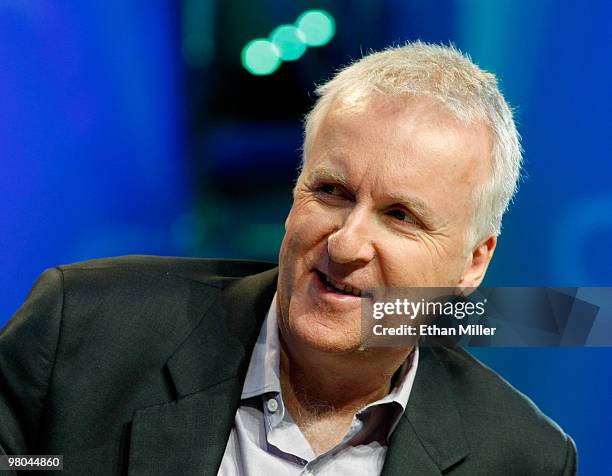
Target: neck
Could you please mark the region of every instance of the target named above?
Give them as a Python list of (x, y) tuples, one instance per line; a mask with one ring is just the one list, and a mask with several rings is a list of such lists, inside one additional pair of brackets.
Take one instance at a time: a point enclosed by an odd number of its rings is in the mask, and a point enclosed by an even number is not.
[(412, 349), (369, 349), (337, 354), (308, 349), (301, 351), (294, 346), (287, 345), (285, 339), (280, 335), (281, 346), (280, 365), (280, 378), (283, 395), (289, 405), (299, 407), (300, 412), (312, 410), (320, 411), (328, 408), (335, 413), (345, 413), (353, 414), (362, 407), (385, 396), (389, 392), (393, 375), (406, 359)]

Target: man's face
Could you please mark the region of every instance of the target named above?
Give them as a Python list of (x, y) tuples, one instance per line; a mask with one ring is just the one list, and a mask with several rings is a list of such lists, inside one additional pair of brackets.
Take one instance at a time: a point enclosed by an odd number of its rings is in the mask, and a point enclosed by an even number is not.
[(293, 205), (285, 224), (286, 232), (281, 249), (278, 288), (281, 333), (288, 344), (329, 352), (351, 352), (360, 347), (361, 307), (360, 289), (385, 287), (454, 286), (463, 284), (472, 264), (469, 252), (464, 254), (464, 240), (471, 222), (474, 204), (471, 199), (474, 189), (485, 181), (489, 174), (491, 138), (488, 128), (480, 123), (464, 125), (431, 99), (421, 98), (391, 102), (376, 97), (359, 109), (346, 107), (338, 101), (332, 105), (313, 139), (305, 165), (296, 187)]

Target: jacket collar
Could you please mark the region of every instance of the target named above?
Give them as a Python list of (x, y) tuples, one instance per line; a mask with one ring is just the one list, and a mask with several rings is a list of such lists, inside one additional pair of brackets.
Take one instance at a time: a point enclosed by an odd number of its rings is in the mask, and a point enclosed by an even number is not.
[(440, 474), (466, 457), (469, 451), (461, 417), (457, 407), (458, 396), (452, 387), (448, 371), (444, 365), (444, 356), (446, 352), (444, 348), (427, 344), (420, 346), (420, 357), (419, 366), (406, 412), (392, 436), (382, 474), (386, 476), (405, 474), (408, 467), (411, 473), (423, 475)]

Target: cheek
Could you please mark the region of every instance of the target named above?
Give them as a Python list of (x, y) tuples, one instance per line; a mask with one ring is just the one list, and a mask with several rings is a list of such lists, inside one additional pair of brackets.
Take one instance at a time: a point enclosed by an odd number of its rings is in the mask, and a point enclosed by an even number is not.
[(294, 205), (289, 214), (285, 223), (285, 239), (292, 243), (291, 247), (309, 247), (325, 238), (337, 228), (337, 223), (341, 223), (342, 215), (341, 211), (336, 209), (330, 209), (323, 206), (318, 202), (314, 200), (308, 200)]
[(294, 204), (285, 222), (285, 235), (282, 242), (279, 257), (280, 271), (283, 278), (288, 282), (292, 282), (298, 273), (298, 268), (307, 267), (318, 257), (317, 252), (321, 243), (325, 243), (328, 228), (324, 213), (317, 212), (317, 204), (303, 201)]
[(446, 286), (456, 282), (461, 272), (462, 262), (455, 256), (451, 256), (441, 247), (424, 239), (415, 238), (410, 240), (403, 239), (399, 240), (389, 239), (383, 245), (379, 246), (379, 253), (382, 272), (385, 284), (390, 287), (431, 286)]

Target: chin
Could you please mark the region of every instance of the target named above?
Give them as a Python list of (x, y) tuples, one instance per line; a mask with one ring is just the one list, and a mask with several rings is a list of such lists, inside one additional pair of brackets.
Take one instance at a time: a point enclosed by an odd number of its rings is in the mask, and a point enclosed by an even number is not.
[(296, 318), (290, 320), (288, 330), (291, 340), (303, 347), (307, 347), (313, 350), (328, 353), (346, 353), (353, 352), (361, 348), (361, 321), (350, 323), (330, 320), (329, 317), (321, 317), (317, 315), (312, 315), (304, 314)]

